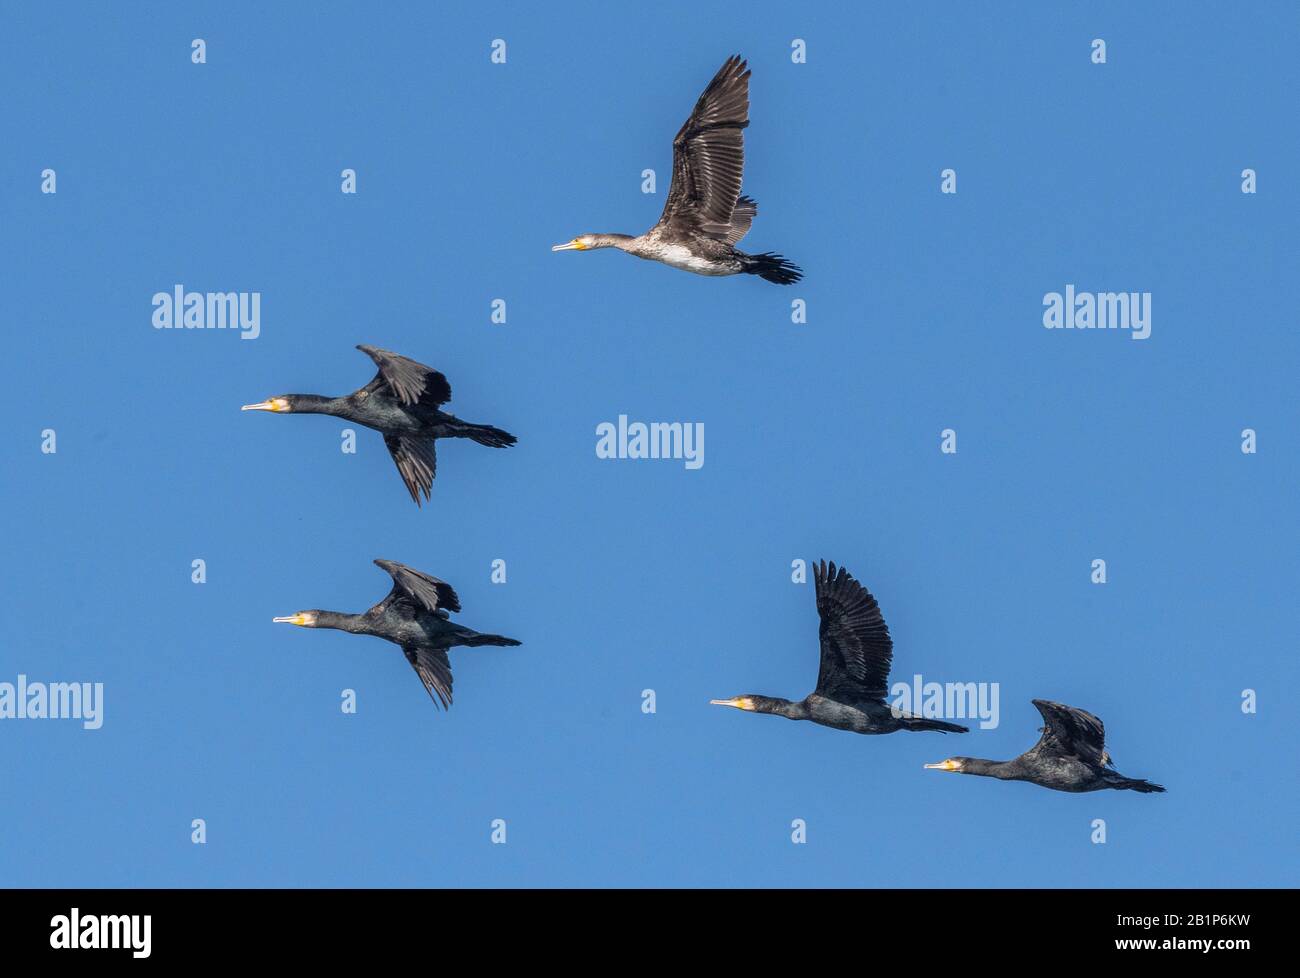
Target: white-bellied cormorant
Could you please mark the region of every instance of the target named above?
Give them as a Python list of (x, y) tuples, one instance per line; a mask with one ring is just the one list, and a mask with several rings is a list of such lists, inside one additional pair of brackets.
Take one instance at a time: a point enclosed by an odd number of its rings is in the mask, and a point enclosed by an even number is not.
[(784, 286), (801, 280), (802, 271), (777, 253), (747, 254), (734, 247), (747, 233), (758, 209), (754, 200), (740, 194), (744, 161), (743, 130), (749, 125), (749, 69), (738, 55), (726, 61), (699, 98), (693, 111), (673, 141), (673, 174), (664, 209), (658, 223), (643, 235), (585, 234), (553, 247), (552, 251), (612, 248), (702, 275), (721, 276), (747, 273)]
[(307, 627), (338, 629), (355, 634), (379, 637), (400, 646), (436, 705), (449, 708), (452, 701), (452, 676), (447, 650), (455, 646), (520, 646), (520, 641), (498, 635), (480, 633), (450, 621), (448, 613), (461, 611), (458, 596), (451, 586), (440, 580), (394, 561), (377, 559), (373, 562), (392, 576), (394, 583), (389, 595), (361, 615), (319, 610), (300, 611), (291, 616), (277, 617), (272, 620)]
[(1036, 698), (1033, 703), (1046, 721), (1040, 738), (1033, 748), (1010, 761), (994, 761), (980, 758), (954, 757), (935, 764), (926, 764), (925, 768), (1011, 780), (1026, 781), (1056, 790), (1071, 792), (1087, 792), (1105, 789), (1132, 790), (1144, 793), (1164, 792), (1164, 787), (1145, 780), (1125, 777), (1113, 769), (1111, 758), (1104, 745), (1104, 727), (1100, 719), (1084, 710)]
[(465, 422), (438, 409), (451, 398), (451, 387), (443, 374), (408, 358), (373, 346), (357, 345), (378, 365), (378, 373), (367, 385), (350, 394), (333, 398), (309, 394), (285, 394), (241, 408), (279, 413), (315, 413), (336, 416), (379, 431), (413, 500), (420, 506), (422, 495), (429, 500), (436, 469), (435, 439), (464, 437), (489, 447), (508, 447), (516, 443), (516, 437), (498, 428)]
[(809, 720), (824, 725), (863, 734), (883, 734), (901, 730), (919, 731), (968, 732), (967, 727), (935, 719), (898, 714), (885, 701), (892, 658), (892, 640), (875, 598), (844, 569), (823, 561), (814, 566), (817, 611), (820, 617), (820, 669), (815, 690), (800, 702), (751, 694), (709, 702), (748, 711), (777, 715), (796, 720)]

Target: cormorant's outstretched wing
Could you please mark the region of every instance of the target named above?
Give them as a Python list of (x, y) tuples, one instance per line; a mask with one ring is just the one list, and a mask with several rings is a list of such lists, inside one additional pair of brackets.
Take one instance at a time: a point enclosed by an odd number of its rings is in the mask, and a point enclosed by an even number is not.
[(450, 584), (394, 561), (377, 559), (373, 562), (392, 576), (395, 585), (386, 600), (410, 598), (419, 606), (431, 612), (441, 609), (458, 613), (461, 609), (458, 596)]
[(722, 66), (699, 98), (693, 111), (674, 139), (673, 174), (660, 224), (685, 224), (705, 235), (725, 241), (732, 233), (732, 221), (742, 184), (744, 156), (743, 130), (749, 123), (748, 87), (750, 72), (740, 56), (731, 56)]
[(419, 507), (422, 493), (425, 500), (431, 499), (431, 490), (436, 471), (435, 440), (411, 435), (396, 435), (384, 433), (384, 441), (412, 498)]
[(452, 701), (452, 674), (446, 650), (419, 646), (402, 646), (407, 660), (411, 663), (436, 706), (441, 702), (441, 706), (448, 710)]
[(1050, 701), (1034, 699), (1033, 703), (1043, 717), (1045, 722), (1040, 739), (1028, 753), (1040, 755), (1074, 757), (1094, 765), (1106, 765), (1111, 762), (1104, 746), (1104, 725), (1100, 719), (1087, 711)]
[(753, 220), (757, 213), (757, 203), (747, 196), (741, 195), (738, 199), (734, 208), (728, 232), (725, 237), (726, 243), (735, 246), (749, 231)]
[(451, 387), (443, 374), (406, 357), (368, 345), (361, 344), (356, 348), (367, 354), (378, 366), (380, 373), (364, 388), (372, 391), (380, 386), (385, 386), (404, 404), (424, 403), (435, 408), (451, 400)]
[(892, 658), (892, 641), (877, 602), (871, 594), (844, 569), (823, 561), (814, 566), (817, 609), (821, 619), (820, 628), (821, 665), (815, 692), (832, 698), (857, 697), (881, 698), (885, 695)]

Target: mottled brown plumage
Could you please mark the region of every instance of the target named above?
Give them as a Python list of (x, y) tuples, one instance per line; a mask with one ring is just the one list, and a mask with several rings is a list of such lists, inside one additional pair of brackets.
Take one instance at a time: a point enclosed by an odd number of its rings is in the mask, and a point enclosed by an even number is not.
[(747, 254), (734, 248), (749, 230), (757, 212), (757, 203), (741, 194), (744, 164), (744, 130), (749, 124), (749, 68), (738, 55), (726, 60), (698, 99), (692, 112), (673, 140), (673, 175), (660, 220), (640, 237), (620, 234), (585, 234), (552, 250), (589, 250), (612, 247), (641, 258), (655, 260), (683, 270), (710, 276), (754, 274), (777, 284), (791, 284), (803, 277), (800, 268), (773, 253)]

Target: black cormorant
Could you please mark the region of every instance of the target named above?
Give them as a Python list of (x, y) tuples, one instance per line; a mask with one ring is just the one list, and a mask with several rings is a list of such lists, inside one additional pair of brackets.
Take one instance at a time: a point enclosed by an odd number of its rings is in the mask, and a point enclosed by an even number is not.
[(814, 566), (817, 611), (820, 617), (820, 669), (815, 690), (800, 702), (751, 694), (724, 700), (710, 700), (714, 704), (812, 722), (862, 734), (886, 734), (899, 730), (922, 731), (967, 732), (969, 728), (944, 721), (898, 713), (885, 701), (892, 658), (892, 640), (875, 598), (844, 569), (823, 561)]
[(336, 416), (379, 431), (413, 500), (420, 506), (422, 495), (429, 500), (436, 469), (435, 439), (464, 437), (489, 447), (508, 447), (516, 443), (516, 437), (498, 428), (465, 422), (438, 409), (451, 399), (451, 387), (443, 374), (408, 358), (370, 345), (356, 346), (378, 365), (378, 373), (368, 384), (351, 394), (333, 398), (309, 394), (285, 394), (241, 408), (279, 413), (315, 413)]
[(643, 235), (585, 234), (553, 247), (552, 251), (612, 248), (702, 275), (756, 274), (768, 281), (784, 285), (800, 281), (803, 272), (777, 253), (747, 254), (733, 247), (746, 235), (757, 212), (756, 202), (740, 194), (744, 160), (743, 131), (748, 125), (750, 70), (738, 55), (726, 61), (698, 99), (694, 110), (673, 141), (673, 174), (664, 209), (658, 223)]
[(994, 761), (980, 758), (954, 757), (935, 764), (926, 764), (926, 768), (1009, 780), (1028, 781), (1051, 789), (1070, 792), (1087, 792), (1105, 789), (1132, 790), (1144, 793), (1163, 792), (1165, 787), (1145, 780), (1125, 777), (1113, 769), (1111, 758), (1104, 745), (1104, 727), (1100, 719), (1084, 710), (1036, 698), (1033, 703), (1045, 720), (1040, 739), (1033, 748), (1010, 761)]
[(377, 559), (373, 562), (392, 576), (394, 583), (392, 590), (384, 599), (360, 615), (321, 610), (309, 610), (272, 620), (305, 627), (328, 628), (381, 638), (400, 646), (435, 704), (449, 709), (452, 701), (452, 676), (447, 650), (455, 646), (520, 646), (520, 641), (498, 635), (480, 633), (450, 621), (448, 612), (458, 612), (461, 608), (457, 594), (447, 583), (394, 561)]

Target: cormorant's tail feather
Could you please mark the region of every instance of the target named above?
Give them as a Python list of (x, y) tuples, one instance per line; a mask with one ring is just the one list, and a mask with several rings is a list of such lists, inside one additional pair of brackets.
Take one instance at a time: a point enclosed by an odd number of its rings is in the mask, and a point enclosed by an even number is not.
[(484, 446), (498, 448), (513, 446), (517, 440), (513, 435), (501, 429), (488, 425), (483, 425), (464, 423), (461, 430), (461, 434)]
[(459, 644), (471, 647), (484, 646), (504, 646), (508, 647), (521, 646), (522, 642), (504, 636), (493, 634), (476, 634), (471, 636), (465, 636)]
[(1126, 779), (1115, 786), (1122, 790), (1133, 790), (1142, 793), (1162, 793), (1167, 790), (1162, 786), (1143, 779)]
[(743, 255), (742, 260), (745, 273), (758, 275), (765, 280), (776, 284), (787, 285), (800, 281), (803, 276), (802, 270), (796, 265), (778, 254), (772, 253), (763, 253), (752, 255)]
[(964, 733), (969, 731), (968, 727), (940, 720), (918, 717), (901, 717), (905, 729), (913, 731), (924, 731), (931, 730), (945, 732)]

